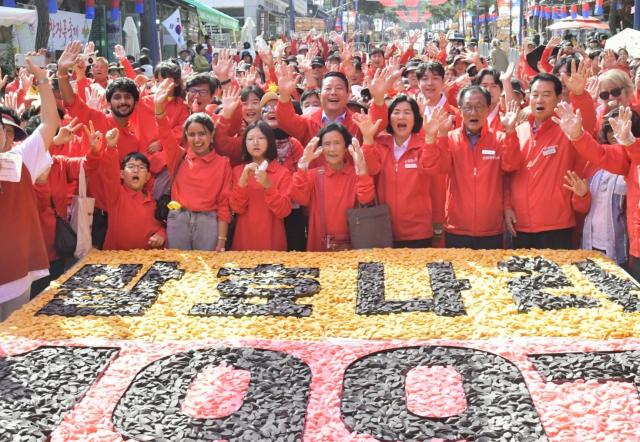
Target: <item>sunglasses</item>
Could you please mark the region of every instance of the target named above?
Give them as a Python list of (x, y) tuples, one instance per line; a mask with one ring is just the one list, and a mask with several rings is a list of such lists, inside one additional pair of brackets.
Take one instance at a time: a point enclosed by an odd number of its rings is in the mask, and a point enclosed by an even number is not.
[(616, 98), (620, 96), (622, 92), (622, 88), (618, 87), (616, 88), (615, 88), (610, 91), (604, 91), (600, 92), (599, 97), (603, 100), (608, 100), (610, 96)]

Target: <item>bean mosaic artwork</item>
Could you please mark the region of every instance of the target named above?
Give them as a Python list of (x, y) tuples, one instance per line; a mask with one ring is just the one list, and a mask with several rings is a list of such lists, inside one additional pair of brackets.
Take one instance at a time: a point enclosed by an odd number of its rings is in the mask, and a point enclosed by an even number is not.
[(45, 292), (0, 325), (0, 441), (338, 441), (457, 440), (580, 441), (640, 440), (640, 357), (639, 286), (609, 260), (594, 252), (533, 250), (480, 251), (433, 249), (355, 251), (335, 253), (202, 253), (169, 251), (93, 252)]

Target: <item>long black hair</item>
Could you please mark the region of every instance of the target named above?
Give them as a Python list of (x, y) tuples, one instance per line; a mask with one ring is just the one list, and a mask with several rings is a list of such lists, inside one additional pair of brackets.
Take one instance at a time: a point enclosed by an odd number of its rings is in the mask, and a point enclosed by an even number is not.
[[(194, 123), (198, 123), (204, 126), (212, 135), (215, 131), (215, 127), (213, 122), (209, 115), (203, 112), (199, 112), (190, 115), (185, 122), (183, 126), (183, 139), (186, 140), (187, 136), (187, 131), (190, 125)], [(212, 139), (212, 143), (210, 147), (213, 151), (213, 137)]]
[(265, 153), (265, 158), (269, 161), (274, 161), (277, 157), (277, 149), (275, 135), (273, 129), (265, 122), (261, 120), (258, 120), (247, 127), (244, 133), (242, 145), (241, 158), (243, 162), (248, 162), (252, 161), (252, 156), (249, 154), (247, 146), (247, 137), (250, 130), (259, 129), (266, 138), (267, 140), (267, 149)]

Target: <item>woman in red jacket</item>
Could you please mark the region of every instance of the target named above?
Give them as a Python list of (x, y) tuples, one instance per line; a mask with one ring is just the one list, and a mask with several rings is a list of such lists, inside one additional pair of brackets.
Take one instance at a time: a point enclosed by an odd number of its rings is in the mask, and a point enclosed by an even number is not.
[(418, 105), (414, 99), (400, 94), (391, 103), (388, 110), (388, 125), (386, 133), (382, 132), (373, 138), (381, 122), (372, 122), (366, 115), (357, 115), (356, 120), (363, 135), (364, 144), (363, 148), (369, 173), (373, 176), (378, 175), (377, 189), (379, 202), (389, 205), (394, 239), (394, 247), (422, 248), (432, 246), (433, 228), (432, 197), (436, 197), (433, 179), (422, 166), (420, 161), (425, 143), (424, 136), (420, 135), (423, 120)]
[(288, 170), (277, 162), (277, 152), (275, 136), (268, 124), (261, 120), (248, 126), (243, 138), (242, 151), (243, 164), (236, 166), (233, 170), (233, 189), (230, 199), (230, 206), (237, 215), (237, 222), (232, 245), (232, 250), (264, 250), (287, 251), (287, 243), (283, 219), (291, 212), (291, 202), (289, 196), (289, 191), (291, 184), (291, 176)]
[[(367, 174), (367, 165), (357, 139), (353, 138), (347, 129), (339, 123), (331, 123), (326, 126), (308, 143), (298, 164), (298, 170), (293, 174), (292, 199), (301, 205), (309, 207), (309, 230), (307, 244), (307, 251), (337, 251), (351, 248), (346, 215), (346, 211), (356, 205), (356, 200), (361, 204), (370, 204), (374, 199), (374, 185), (372, 177)], [(309, 164), (320, 155), (324, 155), (325, 165), (309, 170)], [(353, 163), (347, 160), (347, 147), (353, 158)]]

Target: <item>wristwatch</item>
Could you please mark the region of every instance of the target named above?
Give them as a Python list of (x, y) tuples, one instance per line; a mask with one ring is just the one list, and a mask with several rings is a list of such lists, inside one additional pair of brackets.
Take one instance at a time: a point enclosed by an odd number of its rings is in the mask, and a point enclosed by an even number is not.
[(45, 78), (43, 79), (38, 79), (34, 80), (35, 85), (38, 86), (50, 83), (49, 78)]

